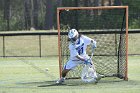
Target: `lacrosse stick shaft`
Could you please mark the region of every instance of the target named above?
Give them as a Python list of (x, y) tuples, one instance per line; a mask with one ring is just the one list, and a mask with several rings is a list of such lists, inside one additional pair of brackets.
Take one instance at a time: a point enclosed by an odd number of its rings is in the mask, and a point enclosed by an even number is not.
[[(94, 49), (96, 49), (92, 47), (92, 52), (90, 57), (91, 61), (94, 54)], [(95, 67), (92, 60), (92, 67), (94, 70), (95, 73), (96, 71), (95, 72)]]
[(94, 54), (94, 49), (96, 49), (91, 46), (92, 50), (92, 52), (90, 57), (92, 60), (92, 58)]

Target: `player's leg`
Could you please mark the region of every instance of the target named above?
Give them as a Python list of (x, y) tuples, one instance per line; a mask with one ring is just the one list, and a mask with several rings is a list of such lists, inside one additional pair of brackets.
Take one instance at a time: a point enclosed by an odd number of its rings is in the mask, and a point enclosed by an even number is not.
[(82, 71), (81, 76), (82, 81), (87, 82), (97, 83), (97, 75), (93, 62), (89, 60), (90, 61), (87, 65), (86, 63)]
[(95, 66), (94, 65), (92, 61), (92, 66), (94, 71), (94, 75), (97, 82), (102, 78), (105, 76), (103, 75), (102, 75), (96, 72)]
[(67, 74), (71, 69), (64, 69), (62, 72), (62, 77), (55, 83), (59, 84), (63, 83), (65, 80), (65, 78)]
[(94, 75), (97, 82), (102, 78), (105, 76), (103, 75), (102, 75), (96, 72), (95, 66), (94, 65), (92, 60), (92, 66), (94, 71)]
[[(89, 60), (90, 61), (89, 64), (86, 65), (83, 69), (83, 71), (82, 71), (82, 76), (81, 77), (83, 79), (83, 81), (91, 81), (92, 82), (94, 81), (96, 84), (102, 77), (105, 77), (103, 75), (101, 75), (96, 72), (95, 66), (94, 66), (93, 61), (91, 59)], [(88, 78), (86, 79), (84, 77), (89, 77), (90, 76), (90, 77), (93, 77), (89, 79)], [(90, 69), (92, 69), (92, 71)], [(87, 76), (84, 76), (87, 75)], [(92, 81), (92, 80), (94, 80)], [(87, 74), (88, 73), (88, 74)]]
[(71, 60), (69, 60), (65, 65), (62, 72), (62, 77), (55, 83), (59, 84), (63, 83), (65, 80), (65, 78), (68, 72), (73, 69), (78, 65), (77, 63)]

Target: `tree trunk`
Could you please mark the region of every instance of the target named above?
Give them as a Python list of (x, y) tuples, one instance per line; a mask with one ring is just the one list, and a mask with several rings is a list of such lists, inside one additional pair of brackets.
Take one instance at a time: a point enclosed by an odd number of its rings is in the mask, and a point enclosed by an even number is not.
[(24, 14), (25, 22), (25, 27), (26, 29), (30, 29), (31, 25), (31, 16), (30, 12), (31, 6), (31, 1), (29, 0), (25, 0), (24, 6), (25, 8)]
[(109, 0), (109, 6), (111, 6), (112, 2), (112, 0)]
[(45, 20), (45, 25), (44, 29), (49, 30), (53, 28), (53, 9), (52, 0), (46, 0), (46, 4), (44, 5), (46, 5), (46, 9)]
[(10, 29), (10, 22), (11, 10), (11, 0), (5, 0), (4, 3), (4, 19), (5, 19), (7, 23), (7, 28), (6, 26), (7, 29), (5, 30), (9, 31)]
[[(94, 5), (95, 7), (99, 6), (99, 0), (94, 0)], [(98, 14), (100, 10), (95, 10), (94, 13), (95, 15), (99, 15)]]
[(89, 3), (89, 1), (88, 0), (84, 0), (84, 6), (87, 7), (88, 7)]
[(114, 4), (115, 6), (119, 6), (122, 5), (122, 1), (120, 0), (114, 0)]
[(105, 0), (102, 0), (101, 3), (102, 6), (106, 5), (105, 4)]
[(58, 8), (60, 6), (62, 6), (62, 0), (57, 0), (57, 4)]
[(36, 29), (38, 29), (38, 19), (39, 7), (39, 0), (34, 0), (33, 3), (33, 27)]
[(95, 6), (99, 6), (99, 0), (94, 0)]
[(34, 13), (33, 9), (34, 11), (34, 0), (31, 0), (31, 4), (30, 2), (31, 8), (30, 12), (31, 20), (31, 24), (30, 31), (33, 27), (34, 30), (34, 22), (33, 24), (34, 20), (34, 18), (33, 20), (34, 16), (33, 11)]

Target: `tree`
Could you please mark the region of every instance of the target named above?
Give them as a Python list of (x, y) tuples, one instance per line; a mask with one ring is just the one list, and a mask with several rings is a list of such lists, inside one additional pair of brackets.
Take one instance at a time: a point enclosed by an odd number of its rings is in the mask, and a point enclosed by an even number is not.
[(11, 0), (5, 0), (4, 3), (4, 18), (7, 22), (7, 31), (11, 30), (10, 29), (10, 21), (11, 9)]
[(38, 20), (39, 8), (39, 0), (33, 0), (33, 27), (36, 29), (38, 29)]
[(109, 6), (113, 5), (112, 4), (112, 0), (109, 0)]
[(105, 0), (101, 0), (101, 6), (104, 6)]
[(25, 14), (24, 12), (25, 18), (24, 16), (25, 20), (25, 27), (26, 29), (30, 29), (32, 27), (36, 29), (38, 29), (38, 19), (39, 7), (38, 9), (39, 3), (38, 2), (40, 1), (37, 0), (25, 0)]
[(89, 2), (88, 0), (84, 0), (84, 6), (87, 7)]
[(62, 6), (62, 0), (57, 0), (57, 7)]
[(99, 6), (99, 0), (94, 0), (94, 2), (95, 6)]
[(52, 0), (46, 0), (45, 4), (46, 8), (45, 19), (45, 24), (44, 29), (48, 30), (53, 28), (53, 7)]
[(140, 3), (140, 0), (124, 0), (122, 1), (123, 5), (125, 5), (129, 6), (129, 28), (134, 29), (139, 29), (140, 27), (140, 11), (139, 13), (140, 9), (140, 5), (139, 7)]
[[(95, 7), (99, 6), (99, 0), (94, 0), (94, 5)], [(101, 11), (99, 10), (97, 10), (93, 12), (95, 13), (93, 14), (99, 15), (97, 14)]]
[(117, 6), (122, 5), (122, 0), (114, 0), (114, 5)]
[(31, 25), (31, 17), (30, 13), (31, 5), (31, 1), (29, 0), (25, 0), (24, 4), (25, 8), (24, 16), (25, 20), (25, 27), (26, 29), (30, 29)]

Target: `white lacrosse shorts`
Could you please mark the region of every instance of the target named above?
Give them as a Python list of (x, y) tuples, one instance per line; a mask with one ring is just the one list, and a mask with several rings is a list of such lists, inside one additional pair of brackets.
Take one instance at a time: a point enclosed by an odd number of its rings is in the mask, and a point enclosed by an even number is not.
[(84, 62), (79, 60), (70, 60), (65, 64), (63, 69), (73, 69), (80, 64), (84, 64)]

